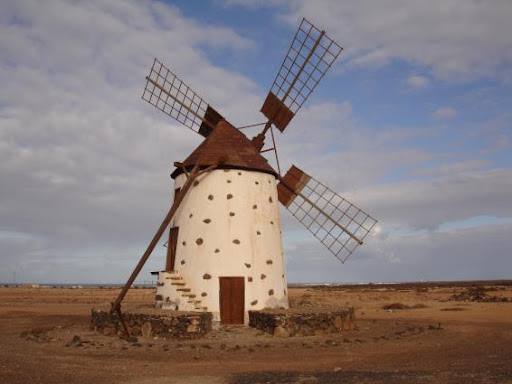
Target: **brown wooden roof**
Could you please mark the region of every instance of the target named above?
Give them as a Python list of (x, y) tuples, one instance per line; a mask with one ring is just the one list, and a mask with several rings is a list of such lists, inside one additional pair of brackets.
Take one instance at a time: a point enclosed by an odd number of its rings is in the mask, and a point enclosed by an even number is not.
[[(277, 176), (277, 172), (272, 168), (247, 137), (241, 132), (225, 121), (222, 121), (218, 123), (213, 131), (183, 162), (183, 166), (188, 170), (192, 169), (196, 164), (203, 168), (211, 165), (218, 164), (218, 168), (229, 169), (236, 168), (234, 169), (254, 170), (268, 173)], [(171, 175), (172, 179), (176, 177), (184, 171), (178, 167)]]

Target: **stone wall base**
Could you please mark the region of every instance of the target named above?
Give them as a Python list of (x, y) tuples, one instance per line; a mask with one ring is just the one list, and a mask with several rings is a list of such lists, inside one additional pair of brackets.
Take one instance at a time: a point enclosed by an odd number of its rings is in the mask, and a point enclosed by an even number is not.
[[(199, 339), (212, 330), (212, 314), (207, 312), (195, 313), (188, 313), (169, 311), (155, 311), (147, 313), (143, 313), (123, 312), (124, 320), (132, 336), (139, 337), (159, 337), (169, 339)], [(120, 335), (125, 334), (117, 313), (111, 314), (107, 311), (92, 309), (91, 314), (91, 328), (106, 335)]]
[(353, 307), (348, 309), (328, 312), (314, 312), (301, 313), (290, 311), (262, 310), (263, 311), (249, 311), (249, 326), (256, 328), (278, 337), (311, 336), (340, 332), (355, 329), (355, 316)]

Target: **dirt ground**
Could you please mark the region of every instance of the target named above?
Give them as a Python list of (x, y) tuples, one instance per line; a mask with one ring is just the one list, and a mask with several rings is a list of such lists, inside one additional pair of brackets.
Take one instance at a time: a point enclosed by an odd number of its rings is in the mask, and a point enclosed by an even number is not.
[[(119, 290), (112, 288), (52, 288), (0, 287), (0, 383), (118, 383), (141, 384), (186, 383), (468, 383), (512, 383), (512, 281), (494, 282), (349, 286), (327, 287), (295, 287), (289, 289), (291, 306), (297, 308), (326, 310), (351, 306), (356, 310), (357, 330), (323, 336), (277, 338), (254, 329), (242, 326), (222, 326), (201, 340), (183, 341), (153, 339), (128, 342), (116, 337), (100, 335), (90, 329), (90, 308), (107, 308), (108, 303), (114, 300)], [(132, 289), (125, 300), (125, 308), (151, 307), (154, 296), (153, 289)], [(468, 295), (471, 286), (478, 286), (480, 295)], [(457, 294), (460, 300), (448, 300)], [(501, 302), (502, 298), (510, 298), (510, 302)], [(492, 302), (481, 302), (483, 296)]]

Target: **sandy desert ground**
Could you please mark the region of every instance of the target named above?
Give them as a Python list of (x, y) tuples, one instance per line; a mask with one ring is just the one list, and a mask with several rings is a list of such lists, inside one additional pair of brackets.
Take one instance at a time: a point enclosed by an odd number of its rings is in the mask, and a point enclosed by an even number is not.
[[(0, 287), (0, 383), (119, 383), (142, 384), (183, 383), (494, 383), (512, 383), (512, 281), (487, 282), (319, 287), (295, 287), (290, 289), (290, 299), (292, 307), (325, 310), (350, 306), (356, 309), (357, 329), (337, 334), (296, 338), (278, 338), (244, 326), (225, 326), (213, 331), (204, 339), (192, 341), (142, 340), (128, 342), (116, 337), (100, 335), (89, 328), (91, 307), (106, 308), (120, 290), (114, 288), (92, 289)], [(153, 289), (132, 289), (127, 296), (125, 308), (151, 307), (154, 294)], [(453, 295), (462, 294), (459, 301), (449, 300)], [(510, 302), (501, 302), (502, 298), (509, 298)], [(483, 298), (492, 302), (479, 302)], [(467, 295), (470, 289), (475, 295)]]

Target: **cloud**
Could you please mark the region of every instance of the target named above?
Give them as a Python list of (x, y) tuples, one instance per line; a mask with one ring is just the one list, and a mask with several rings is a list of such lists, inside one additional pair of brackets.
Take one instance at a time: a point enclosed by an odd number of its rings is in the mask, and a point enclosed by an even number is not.
[(409, 77), (408, 76), (407, 83), (408, 85), (415, 88), (422, 88), (428, 85), (430, 83), (429, 82), (428, 78), (424, 76), (413, 75)]
[(450, 107), (441, 107), (437, 109), (433, 112), (433, 117), (439, 119), (444, 119), (453, 117), (457, 114), (456, 110)]
[(287, 0), (225, 0), (219, 1), (221, 0), (215, 0), (218, 4), (222, 4), (223, 6), (227, 6), (231, 7), (236, 6), (240, 6), (245, 7), (250, 9), (269, 8), (279, 6), (283, 6), (287, 4)]
[[(250, 79), (214, 65), (205, 56), (204, 49), (213, 47), (228, 57), (242, 54), (257, 47), (254, 42), (223, 26), (205, 25), (182, 15), (177, 8), (158, 2), (129, 1), (117, 3), (100, 0), (82, 3), (55, 0), (42, 5), (35, 1), (3, 3), (0, 15), (0, 139), (0, 224), (1, 279), (11, 279), (8, 265), (13, 260), (20, 260), (25, 268), (25, 278), (48, 282), (70, 278), (72, 265), (87, 265), (81, 278), (95, 281), (122, 280), (123, 273), (133, 266), (169, 208), (171, 188), (169, 175), (173, 161), (184, 159), (201, 138), (140, 99), (146, 75), (155, 55), (168, 64), (207, 100), (215, 100), (215, 106), (235, 120), (243, 116), (242, 100), (251, 100), (256, 86)], [(105, 257), (115, 261), (116, 268), (105, 273), (101, 272)]]
[(494, 147), (498, 149), (504, 149), (508, 147), (509, 147), (509, 138), (508, 138), (505, 133), (501, 134), (495, 139), (494, 143)]
[[(297, 282), (391, 282), (428, 280), (432, 281), (449, 280), (488, 279), (508, 279), (507, 272), (510, 268), (510, 249), (512, 249), (512, 240), (510, 236), (512, 224), (501, 224), (442, 231), (432, 231), (402, 236), (391, 236), (384, 234), (368, 239), (351, 257), (346, 263), (342, 264), (326, 250), (322, 250), (312, 241), (300, 244), (300, 248), (284, 249), (290, 256), (287, 260), (287, 267), (289, 271), (289, 280)], [(493, 243), (492, 252), (489, 252), (489, 243)], [(310, 271), (315, 271), (313, 277)], [(480, 239), (489, 239), (484, 242)], [(322, 278), (315, 279), (316, 275)]]
[[(229, 27), (187, 18), (177, 7), (160, 2), (112, 2), (96, 0), (84, 3), (53, 0), (43, 5), (31, 1), (3, 3), (0, 15), (0, 189), (0, 281), (10, 281), (14, 269), (24, 281), (56, 282), (122, 282), (132, 269), (169, 208), (172, 188), (169, 176), (174, 160), (183, 160), (202, 139), (140, 99), (146, 73), (156, 55), (235, 125), (262, 120), (258, 110), (262, 103), (261, 87), (249, 78), (212, 63), (210, 54), (222, 54), (223, 60), (259, 54), (263, 47)], [(392, 268), (413, 280), (432, 258), (446, 267), (459, 268), (461, 259), (473, 263), (457, 275), (470, 278), (480, 265), (475, 250), (485, 248), (496, 250), (496, 265), (505, 271), (506, 261), (500, 252), (507, 249), (507, 223), (492, 227), (496, 235), (488, 236), (489, 226), (466, 228), (451, 233), (440, 229), (446, 222), (458, 222), (481, 216), (512, 217), (510, 195), (512, 175), (509, 168), (499, 169), (492, 159), (469, 157), (438, 145), (448, 127), (381, 125), (377, 129), (366, 125), (354, 100), (309, 100), (283, 136), (276, 132), (282, 170), (294, 163), (380, 220), (380, 228), (343, 268), (287, 214), (283, 214), (285, 239), (291, 280), (377, 280), (396, 279)], [(402, 4), (403, 15), (378, 3), (333, 3), (322, 6), (300, 1), (279, 5), (279, 12), (290, 20), (301, 12), (337, 39), (347, 42), (346, 66), (377, 65), (399, 59), (419, 65), (412, 73), (426, 73), (430, 67), (434, 74), (409, 76), (408, 85), (417, 86), (435, 76), (475, 77), (499, 75), (495, 60), (507, 63), (507, 50), (499, 50), (496, 57), (486, 45), (507, 48), (510, 40), (488, 41), (494, 30), (483, 30), (471, 50), (481, 50), (477, 58), (462, 44), (460, 51), (450, 49), (467, 39), (441, 23), (442, 34), (426, 30), (425, 22), (435, 23), (444, 13), (431, 6)], [(493, 131), (491, 144), (503, 148), (510, 144), (509, 115), (498, 122), (473, 128), (479, 138)], [(163, 264), (164, 250), (160, 245), (141, 276)], [(495, 7), (489, 7), (474, 24), (475, 29), (488, 24)], [(472, 8), (464, 1), (459, 8), (474, 20)], [(451, 261), (444, 263), (440, 254), (449, 248)], [(456, 55), (463, 66), (446, 67)], [(482, 269), (484, 276), (493, 276), (491, 266)], [(468, 245), (477, 241), (482, 242), (473, 252)], [(463, 21), (456, 19), (452, 28), (462, 28)], [(510, 28), (499, 20), (493, 28)], [(427, 19), (413, 28), (420, 15)]]
[(389, 64), (395, 60), (399, 60), (429, 68), (434, 77), (448, 81), (459, 80), (471, 80), (483, 77), (509, 79), (511, 75), (507, 69), (512, 62), (512, 27), (508, 15), (512, 14), (512, 3), (507, 1), (447, 0), (439, 0), (424, 2), (420, 0), (408, 1), (397, 0), (385, 1), (364, 0), (355, 2), (341, 2), (334, 0), (314, 1), (301, 0), (290, 2), (288, 9), (280, 12), (281, 17), (295, 27), (303, 16), (325, 30), (345, 47), (344, 56), (347, 66), (374, 66)]
[(494, 169), (486, 171), (476, 171), (452, 175), (432, 180), (411, 181), (375, 186), (364, 189), (358, 189), (357, 194), (351, 193), (344, 194), (350, 200), (357, 199), (364, 203), (364, 207), (376, 217), (386, 231), (397, 230), (434, 230), (446, 222), (452, 222), (461, 221), (480, 216), (512, 217), (512, 198), (509, 192), (512, 187), (512, 183), (509, 179), (512, 175), (512, 169)]
[(491, 164), (490, 160), (480, 159), (472, 159), (470, 160), (448, 163), (441, 164), (435, 167), (427, 168), (418, 168), (411, 172), (411, 175), (422, 176), (431, 176), (450, 175), (454, 175), (465, 172), (476, 170), (490, 166)]

